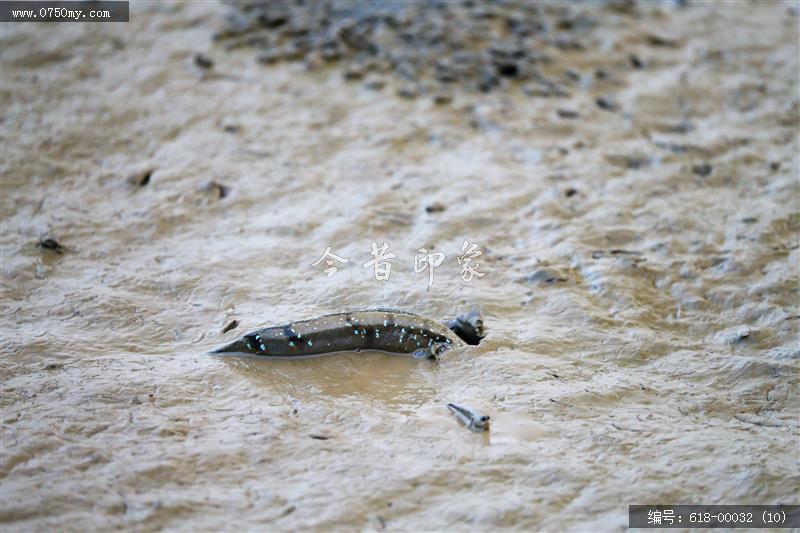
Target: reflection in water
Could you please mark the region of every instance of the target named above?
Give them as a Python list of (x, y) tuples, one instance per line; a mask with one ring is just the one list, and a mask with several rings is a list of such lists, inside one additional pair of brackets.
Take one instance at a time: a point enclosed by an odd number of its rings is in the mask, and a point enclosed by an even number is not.
[(225, 361), (249, 380), (253, 387), (263, 387), (274, 395), (321, 401), (328, 397), (340, 399), (351, 396), (392, 405), (409, 407), (429, 400), (434, 395), (430, 376), (437, 371), (438, 362), (416, 359), (407, 356), (365, 351), (359, 353), (347, 352), (298, 360), (279, 359), (275, 360), (260, 360), (252, 358), (225, 357)]

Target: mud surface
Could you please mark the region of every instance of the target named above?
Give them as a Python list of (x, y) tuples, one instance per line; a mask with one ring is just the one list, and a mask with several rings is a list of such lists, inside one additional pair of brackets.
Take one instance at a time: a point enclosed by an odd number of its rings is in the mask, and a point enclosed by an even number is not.
[[(505, 2), (418, 2), (353, 0), (348, 2), (324, 1), (310, 3), (284, 2), (232, 2), (227, 27), (214, 36), (226, 49), (251, 48), (259, 50), (258, 61), (268, 64), (284, 61), (302, 61), (308, 69), (315, 70), (330, 65), (341, 66), (344, 79), (352, 81), (366, 79), (367, 88), (382, 89), (389, 81), (393, 82), (398, 96), (415, 99), (419, 94), (433, 94), (438, 103), (450, 102), (454, 90), (468, 90), (486, 93), (508, 88), (510, 81), (528, 82), (522, 89), (531, 96), (569, 96), (567, 85), (576, 87), (581, 75), (564, 67), (560, 52), (581, 52), (602, 44), (602, 34), (593, 31), (599, 24), (597, 10), (566, 3)], [(605, 6), (612, 11), (637, 16), (636, 3), (616, 1)], [(648, 39), (660, 46), (675, 47), (677, 42), (657, 35), (647, 35)], [(606, 76), (605, 63), (594, 57), (595, 75)], [(641, 61), (632, 54), (630, 62)]]
[[(261, 64), (259, 46), (225, 47), (230, 6), (211, 2), (183, 4), (133, 3), (130, 24), (2, 24), (2, 232), (2, 360), (0, 521), (6, 531), (110, 529), (545, 529), (612, 530), (626, 527), (628, 503), (798, 503), (798, 242), (800, 233), (798, 23), (795, 4), (756, 2), (623, 5), (579, 4), (569, 17), (594, 21), (590, 29), (557, 29), (584, 43), (583, 49), (558, 48), (548, 32), (539, 36), (551, 61), (535, 68), (569, 94), (559, 96), (522, 89), (535, 81), (506, 78), (485, 94), (469, 78), (439, 106), (432, 91), (412, 100), (395, 95), (403, 77), (388, 69), (384, 84), (344, 77), (351, 56), (317, 66), (303, 58)], [(203, 353), (257, 328), (349, 309), (395, 306), (433, 318), (446, 318), (481, 305), (489, 335), (480, 345), (447, 355), (439, 364), (369, 352), (313, 360), (265, 362), (216, 358)], [(447, 402), (468, 404), (493, 418), (489, 434), (469, 433), (446, 411)], [(367, 268), (371, 241), (387, 242), (395, 256), (390, 280), (380, 283)], [(480, 245), (482, 278), (463, 283), (456, 259), (465, 238)], [(414, 256), (421, 247), (447, 254), (429, 291), (427, 275), (413, 271)], [(328, 247), (348, 260), (331, 278), (312, 265)]]

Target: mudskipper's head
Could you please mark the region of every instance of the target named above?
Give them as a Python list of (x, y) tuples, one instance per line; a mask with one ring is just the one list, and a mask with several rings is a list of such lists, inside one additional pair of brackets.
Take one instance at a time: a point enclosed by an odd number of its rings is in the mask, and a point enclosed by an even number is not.
[(490, 417), (486, 415), (483, 415), (473, 421), (472, 425), (477, 429), (483, 431), (489, 430), (490, 426)]
[(466, 314), (460, 315), (454, 319), (447, 322), (447, 326), (465, 342), (470, 345), (478, 345), (485, 336), (483, 322), (480, 312), (476, 309), (474, 309)]

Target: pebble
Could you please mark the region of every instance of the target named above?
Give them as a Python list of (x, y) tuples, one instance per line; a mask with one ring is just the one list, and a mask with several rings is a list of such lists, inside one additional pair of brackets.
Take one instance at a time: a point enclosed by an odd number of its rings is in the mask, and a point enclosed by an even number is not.
[(556, 113), (560, 118), (569, 119), (576, 119), (580, 117), (579, 113), (575, 111), (566, 109), (557, 109)]
[(446, 210), (446, 206), (440, 202), (436, 202), (434, 203), (429, 205), (425, 207), (426, 212), (429, 213), (437, 213), (442, 212)]
[(127, 179), (128, 183), (135, 186), (142, 187), (148, 185), (151, 178), (155, 170), (151, 168), (144, 169), (145, 170), (131, 174)]
[(654, 34), (648, 34), (646, 38), (647, 43), (651, 45), (656, 47), (677, 48), (679, 45), (678, 41), (669, 38)]
[(351, 66), (345, 70), (343, 75), (345, 80), (352, 81), (361, 80), (364, 76), (364, 70), (359, 66)]
[(230, 192), (230, 188), (217, 182), (212, 180), (204, 183), (200, 188), (205, 192), (216, 194), (219, 199), (222, 199), (228, 196)]
[(710, 175), (713, 171), (713, 165), (706, 163), (701, 164), (693, 165), (692, 169), (693, 173), (701, 177), (706, 177)]
[(641, 69), (645, 67), (645, 63), (635, 54), (630, 54), (628, 57), (630, 63), (632, 67), (637, 69)]
[(596, 99), (596, 103), (599, 108), (608, 111), (612, 112), (617, 110), (618, 108), (617, 104), (610, 99), (611, 98), (601, 96)]
[(437, 93), (434, 98), (434, 103), (438, 105), (447, 105), (451, 103), (453, 98), (451, 94), (447, 93)]
[(524, 281), (531, 283), (535, 283), (539, 284), (544, 283), (566, 282), (569, 278), (564, 274), (554, 269), (545, 268), (541, 268), (529, 275), (524, 277)]
[(59, 254), (64, 254), (64, 248), (58, 241), (51, 237), (44, 237), (37, 242), (37, 246), (44, 249), (53, 251)]
[(214, 64), (213, 60), (205, 55), (197, 52), (194, 56), (194, 64), (200, 68), (207, 70), (213, 68)]

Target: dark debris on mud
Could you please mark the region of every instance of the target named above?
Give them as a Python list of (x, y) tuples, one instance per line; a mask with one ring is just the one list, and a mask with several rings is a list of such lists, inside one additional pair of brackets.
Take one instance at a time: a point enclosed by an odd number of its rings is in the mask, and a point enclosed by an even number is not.
[[(267, 64), (288, 61), (303, 61), (311, 69), (330, 64), (340, 64), (346, 80), (367, 80), (380, 90), (387, 79), (395, 79), (397, 94), (405, 98), (415, 98), (419, 95), (439, 96), (436, 103), (447, 103), (452, 88), (485, 93), (519, 83), (528, 96), (566, 97), (581, 78), (577, 73), (551, 67), (559, 64), (560, 54), (580, 54), (595, 47), (594, 30), (597, 25), (598, 5), (518, 1), (496, 2), (446, 2), (442, 1), (414, 2), (387, 0), (376, 2), (357, 0), (342, 2), (323, 0), (311, 2), (277, 0), (268, 2), (250, 1), (232, 1), (226, 27), (215, 35), (215, 39), (228, 49), (247, 47), (259, 50), (258, 61)], [(636, 9), (636, 2), (605, 2), (599, 9), (631, 11)], [(630, 68), (643, 68), (644, 63), (638, 56)], [(674, 44), (663, 36), (658, 42)]]

